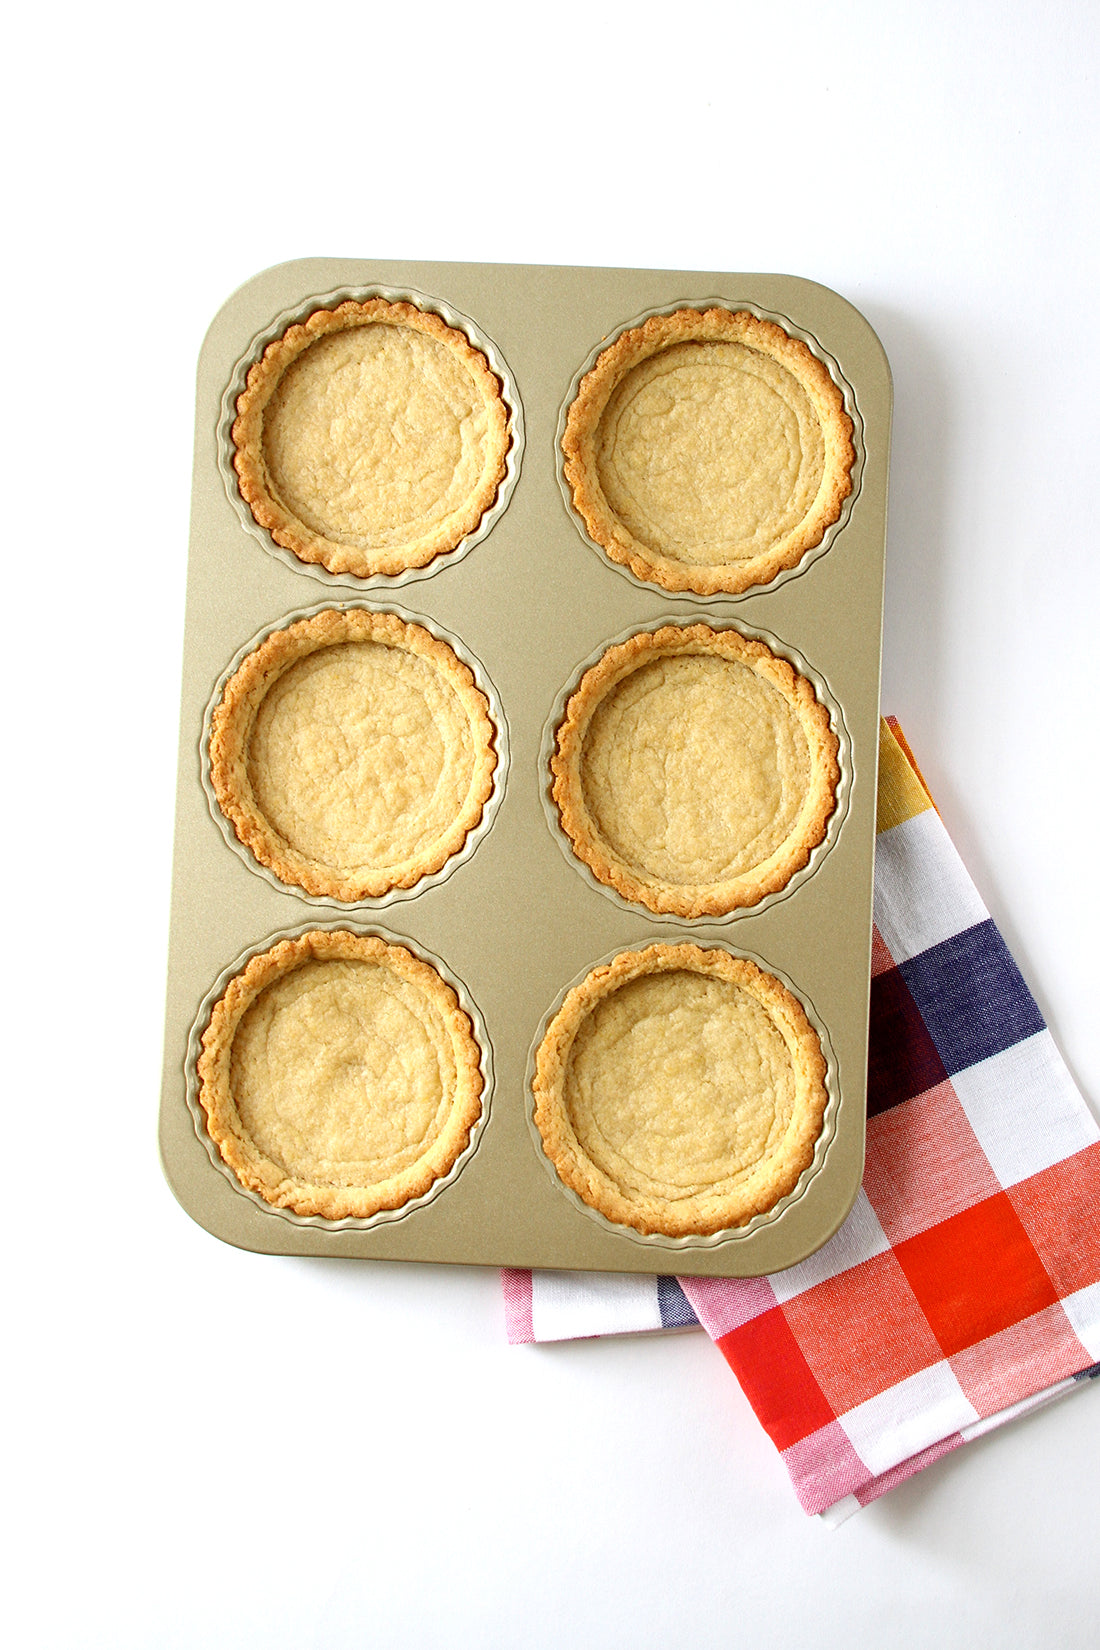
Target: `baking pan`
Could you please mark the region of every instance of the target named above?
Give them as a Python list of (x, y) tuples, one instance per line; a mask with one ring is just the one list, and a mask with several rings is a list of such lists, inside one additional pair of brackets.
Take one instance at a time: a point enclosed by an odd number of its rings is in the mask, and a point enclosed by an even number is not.
[[(863, 1165), (881, 632), (891, 395), (888, 365), (875, 333), (848, 301), (818, 284), (785, 275), (316, 259), (291, 262), (260, 274), (232, 296), (211, 325), (199, 362), (160, 1143), (167, 1178), (187, 1213), (218, 1238), (252, 1251), (537, 1267), (733, 1276), (759, 1275), (797, 1264), (824, 1243), (844, 1220), (858, 1192)], [(532, 1119), (532, 1059), (543, 1029), (570, 985), (616, 951), (683, 939), (753, 957), (792, 989), (819, 1033), (828, 1063), (826, 1124), (813, 1163), (791, 1196), (746, 1226), (705, 1238), (647, 1237), (600, 1217), (562, 1186), (544, 1155)], [(610, 642), (641, 630), (701, 620), (763, 639), (811, 679), (840, 739), (841, 790), (826, 838), (787, 889), (727, 918), (690, 921), (654, 915), (605, 889), (573, 857), (550, 798), (548, 764), (557, 719), (581, 672)], [(239, 845), (212, 798), (206, 749), (211, 709), (230, 670), (258, 638), (296, 617), (330, 606), (364, 605), (400, 613), (453, 643), (486, 693), (498, 731), (495, 791), (481, 826), (454, 861), (413, 889), (347, 906), (286, 887)], [(738, 597), (672, 594), (637, 579), (590, 543), (562, 475), (560, 432), (576, 385), (607, 340), (649, 314), (715, 305), (749, 310), (808, 342), (840, 384), (854, 427), (854, 487), (838, 521), (797, 568)], [(370, 1220), (332, 1222), (273, 1209), (238, 1184), (206, 1137), (194, 1067), (211, 1003), (241, 962), (282, 936), (320, 927), (383, 935), (435, 964), (458, 993), (480, 1043), (486, 1103), (467, 1150), (429, 1197)], [(237, 490), (228, 433), (248, 366), (288, 322), (345, 297), (408, 297), (462, 329), (486, 353), (512, 415), (507, 473), (488, 517), (456, 551), (399, 578), (335, 576), (299, 561), (257, 526)]]

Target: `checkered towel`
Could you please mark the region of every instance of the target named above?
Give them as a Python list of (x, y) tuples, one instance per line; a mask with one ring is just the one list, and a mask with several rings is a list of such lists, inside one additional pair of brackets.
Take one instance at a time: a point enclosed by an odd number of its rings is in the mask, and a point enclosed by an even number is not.
[(506, 1271), (503, 1278), (509, 1340), (519, 1342), (702, 1324), (720, 1348), (787, 1466), (802, 1507), (835, 1523), (960, 1444), (1100, 1374), (1100, 1129), (1076, 1089), (1029, 992), (946, 833), (900, 730), (892, 720), (881, 727), (865, 1174), (855, 1207), (835, 1237), (806, 1262), (763, 1279), (717, 1280)]

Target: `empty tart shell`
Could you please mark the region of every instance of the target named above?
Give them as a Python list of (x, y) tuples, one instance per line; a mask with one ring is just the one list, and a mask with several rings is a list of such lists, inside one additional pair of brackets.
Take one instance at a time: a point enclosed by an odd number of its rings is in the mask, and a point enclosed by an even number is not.
[(735, 594), (769, 582), (821, 543), (852, 489), (853, 427), (838, 386), (821, 360), (774, 322), (718, 307), (654, 316), (624, 332), (602, 353), (580, 383), (563, 434), (564, 471), (576, 508), (595, 544), (639, 578), (672, 591), (702, 595)]
[(374, 299), (318, 309), (270, 343), (249, 371), (231, 432), (240, 491), (257, 522), (304, 563), (319, 564), (335, 575), (392, 575), (427, 566), (435, 557), (453, 550), (475, 529), (496, 498), (509, 446), (509, 417), (499, 382), (481, 351), (437, 315), (408, 302)]
[(274, 1207), (335, 1220), (370, 1217), (422, 1197), (455, 1166), (481, 1113), (482, 1082), (479, 1047), (453, 989), (431, 965), (379, 937), (315, 930), (259, 953), (234, 977), (213, 1007), (198, 1059), (199, 1098), (211, 1139), (239, 1182)]
[(840, 777), (837, 737), (811, 683), (762, 642), (700, 623), (689, 626), (668, 625), (612, 646), (582, 677), (566, 706), (551, 759), (554, 801), (573, 852), (606, 887), (654, 912), (692, 919), (726, 916), (784, 888), (826, 836)]
[(779, 980), (750, 960), (719, 950), (678, 943), (625, 952), (597, 968), (567, 994), (537, 1050), (534, 1081), (535, 1123), (556, 1174), (584, 1203), (612, 1221), (644, 1233), (676, 1237), (707, 1236), (744, 1225), (791, 1193), (813, 1160), (827, 1104), (822, 1046), (800, 1002)]
[(270, 634), (233, 672), (211, 717), (210, 778), (219, 805), (239, 841), (280, 880), (315, 896), (354, 902), (413, 887), (458, 853), (479, 823), (492, 789), (497, 759), (488, 704), (471, 671), (447, 643), (391, 612), (326, 609)]

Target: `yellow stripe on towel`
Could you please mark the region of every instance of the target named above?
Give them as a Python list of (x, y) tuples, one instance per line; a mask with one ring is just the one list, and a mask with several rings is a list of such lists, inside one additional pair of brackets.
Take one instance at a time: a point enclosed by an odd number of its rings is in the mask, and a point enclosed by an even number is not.
[(895, 732), (886, 719), (880, 719), (879, 766), (876, 832), (881, 833), (931, 808), (933, 803), (908, 754), (900, 728)]

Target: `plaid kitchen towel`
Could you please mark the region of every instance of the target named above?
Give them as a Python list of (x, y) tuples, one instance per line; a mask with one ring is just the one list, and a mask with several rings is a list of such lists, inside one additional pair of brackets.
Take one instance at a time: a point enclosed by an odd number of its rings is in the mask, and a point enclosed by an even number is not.
[(720, 1348), (787, 1467), (803, 1508), (837, 1522), (960, 1444), (1072, 1389), (1100, 1371), (1100, 1128), (1074, 1085), (1028, 990), (945, 831), (897, 723), (881, 728), (871, 998), (866, 1166), (858, 1200), (840, 1231), (822, 1250), (789, 1270), (758, 1279), (683, 1279), (509, 1271), (502, 1276), (509, 1339), (518, 1342), (702, 1325)]

